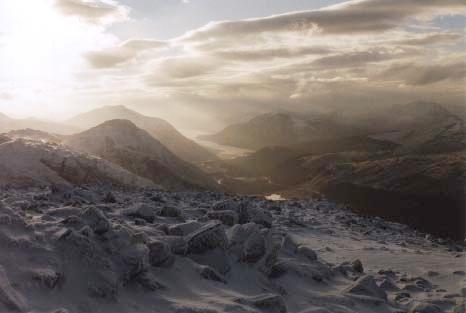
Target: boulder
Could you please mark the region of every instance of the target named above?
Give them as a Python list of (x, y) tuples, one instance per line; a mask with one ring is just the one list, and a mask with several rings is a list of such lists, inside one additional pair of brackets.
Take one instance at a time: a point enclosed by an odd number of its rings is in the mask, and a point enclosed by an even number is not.
[(165, 217), (177, 217), (181, 216), (181, 210), (175, 207), (171, 206), (165, 206), (160, 210), (159, 215)]
[(302, 246), (304, 245), (300, 246), (299, 246), (297, 250), (298, 254), (302, 255), (308, 259), (310, 261), (316, 261), (318, 257), (316, 252), (314, 250), (307, 246)]
[(237, 246), (241, 246), (253, 233), (260, 232), (260, 226), (254, 223), (246, 223), (248, 224), (244, 224), (240, 225), (240, 224), (235, 225), (227, 231), (227, 234), (229, 242), (229, 246), (232, 247)]
[(347, 293), (366, 296), (369, 296), (386, 300), (387, 296), (386, 292), (377, 285), (372, 275), (367, 275), (362, 277), (355, 282), (345, 290)]
[(82, 213), (80, 217), (85, 223), (91, 227), (91, 228), (95, 233), (100, 235), (103, 234), (109, 230), (111, 226), (110, 222), (102, 211), (98, 209), (93, 207), (89, 207)]
[(187, 254), (187, 250), (188, 248), (186, 240), (184, 237), (176, 236), (160, 236), (155, 239), (160, 240), (168, 244), (172, 253), (176, 255), (185, 255)]
[(260, 208), (254, 206), (250, 206), (248, 210), (248, 221), (253, 222), (257, 224), (263, 225), (264, 227), (271, 228), (272, 226), (273, 221), (273, 217), (271, 213), (270, 212)]
[(175, 236), (185, 236), (202, 227), (202, 224), (198, 222), (194, 221), (189, 221), (191, 222), (182, 223), (169, 226), (167, 231), (168, 235)]
[(140, 274), (144, 272), (148, 269), (149, 265), (149, 251), (148, 247), (144, 244), (140, 243), (136, 243), (125, 247), (120, 253), (121, 258), (122, 262), (123, 260), (122, 277), (124, 281), (131, 281)]
[(259, 231), (255, 231), (250, 235), (244, 243), (242, 251), (241, 260), (248, 263), (255, 263), (261, 259), (265, 255), (266, 251), (266, 247), (265, 238), (263, 234)]
[(103, 199), (103, 202), (108, 203), (115, 203), (117, 202), (116, 198), (112, 192), (110, 190), (109, 193), (108, 191)]
[(401, 289), (393, 283), (390, 279), (386, 278), (387, 279), (383, 279), (378, 286), (384, 290), (391, 291), (398, 291)]
[(123, 214), (130, 217), (143, 219), (150, 223), (154, 222), (155, 216), (155, 209), (151, 206), (147, 204), (143, 203), (137, 203), (130, 208), (123, 211)]
[(317, 282), (321, 282), (325, 279), (329, 279), (331, 276), (331, 271), (328, 265), (320, 262), (304, 263), (297, 260), (291, 259), (281, 259), (272, 266), (271, 271), (269, 275), (270, 278), (278, 278), (287, 273), (295, 275), (301, 278), (309, 278)]
[(239, 220), (238, 215), (235, 211), (229, 210), (223, 210), (219, 211), (212, 211), (207, 213), (207, 217), (212, 220), (217, 220), (221, 221), (224, 225), (232, 226), (238, 223)]
[(189, 254), (189, 258), (199, 264), (208, 266), (214, 269), (222, 275), (226, 275), (231, 269), (231, 258), (225, 250), (220, 248), (218, 248), (211, 250), (207, 251), (201, 254)]
[(279, 234), (275, 234), (270, 231), (265, 235), (265, 245), (266, 251), (264, 255), (259, 262), (256, 263), (256, 268), (261, 272), (267, 276), (269, 276), (271, 272), (273, 265), (277, 262), (279, 253), (281, 248), (281, 238)]
[(287, 308), (283, 299), (281, 296), (272, 294), (263, 294), (258, 296), (244, 297), (236, 299), (235, 298), (235, 302), (245, 305), (248, 305), (270, 313), (287, 313)]
[(452, 313), (466, 313), (466, 307), (464, 303), (459, 303), (461, 304), (457, 304), (452, 310)]
[(226, 249), (228, 244), (228, 239), (225, 233), (223, 226), (221, 222), (214, 221), (207, 224), (203, 226), (199, 229), (189, 234), (185, 237), (187, 244), (187, 253), (202, 253), (212, 249), (219, 248)]
[(439, 307), (433, 304), (424, 303), (420, 303), (416, 305), (408, 312), (413, 313), (441, 313), (442, 311)]
[(287, 234), (283, 237), (282, 242), (282, 250), (283, 250), (289, 253), (294, 254), (298, 252), (298, 248), (299, 246), (291, 235)]
[(54, 289), (58, 284), (63, 277), (64, 276), (60, 273), (55, 271), (54, 270), (45, 268), (46, 269), (36, 269), (32, 271), (31, 275), (33, 280), (39, 282), (41, 285), (50, 289)]
[(359, 259), (355, 259), (357, 260), (354, 260), (351, 264), (353, 270), (358, 273), (364, 273), (364, 269), (362, 263)]
[(75, 229), (73, 230), (78, 230), (88, 225), (81, 217), (74, 215), (70, 215), (72, 216), (68, 216), (59, 222), (67, 227)]
[(159, 282), (158, 282), (156, 278), (151, 272), (147, 271), (142, 273), (137, 277), (137, 281), (141, 286), (147, 290), (152, 291), (160, 290), (165, 288), (166, 287)]
[(214, 269), (209, 266), (201, 265), (198, 270), (201, 277), (205, 279), (219, 282), (226, 283), (227, 283), (224, 277), (220, 274)]
[(238, 200), (228, 199), (215, 203), (212, 207), (212, 211), (235, 211), (238, 217), (238, 223), (243, 224), (251, 222), (262, 225), (269, 228), (272, 226), (273, 218), (272, 214), (270, 212), (263, 209), (259, 208), (253, 200), (249, 199)]
[(147, 245), (149, 250), (149, 262), (153, 267), (168, 266), (174, 263), (174, 256), (171, 250), (169, 245), (165, 242), (158, 240), (153, 240)]

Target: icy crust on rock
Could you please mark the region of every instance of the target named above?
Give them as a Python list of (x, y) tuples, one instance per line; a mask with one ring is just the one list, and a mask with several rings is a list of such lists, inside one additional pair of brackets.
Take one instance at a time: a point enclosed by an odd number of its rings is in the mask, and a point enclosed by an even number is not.
[(196, 313), (251, 312), (331, 312), (335, 313), (404, 312), (464, 312), (465, 278), (464, 269), (465, 259), (465, 245), (419, 233), (403, 225), (358, 216), (325, 200), (291, 201), (274, 202), (258, 198), (238, 197), (208, 192), (172, 193), (151, 189), (137, 191), (111, 190), (100, 187), (77, 187), (20, 189), (0, 189), (0, 312), (77, 313), (192, 312)]

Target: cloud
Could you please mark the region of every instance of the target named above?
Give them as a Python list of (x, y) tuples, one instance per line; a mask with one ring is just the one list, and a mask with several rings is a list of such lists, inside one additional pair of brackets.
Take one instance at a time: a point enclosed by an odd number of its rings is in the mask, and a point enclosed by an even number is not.
[[(436, 46), (440, 44), (461, 41), (461, 36), (444, 26), (432, 27), (431, 21), (436, 15), (454, 14), (465, 11), (466, 5), (463, 0), (357, 0), (314, 11), (304, 11), (248, 20), (215, 22), (189, 32), (183, 36), (162, 42), (154, 40), (131, 40), (113, 48), (88, 53), (84, 56), (94, 68), (107, 68), (118, 67), (118, 71), (103, 71), (98, 73), (116, 100), (131, 102), (142, 94), (148, 97), (143, 103), (159, 103), (166, 101), (168, 107), (177, 102), (195, 110), (202, 110), (219, 118), (239, 116), (245, 112), (262, 112), (280, 109), (303, 110), (314, 108), (359, 108), (363, 110), (373, 106), (414, 101), (419, 99), (444, 103), (457, 103), (464, 100), (465, 65), (459, 54), (463, 53), (458, 46)], [(124, 91), (131, 88), (138, 91), (123, 98)]]
[(7, 92), (0, 92), (0, 100), (10, 100), (14, 99), (14, 97), (11, 93)]
[(95, 68), (109, 68), (127, 62), (136, 57), (141, 53), (148, 50), (160, 50), (168, 47), (168, 42), (145, 39), (134, 39), (125, 42), (117, 47), (104, 50), (85, 53), (84, 56), (91, 66)]
[(158, 60), (153, 66), (152, 73), (146, 77), (146, 82), (150, 85), (159, 85), (157, 86), (166, 85), (179, 85), (180, 81), (188, 79), (197, 79), (214, 71), (221, 66), (220, 60), (209, 57), (201, 57), (192, 56), (188, 57), (171, 57)]
[(323, 57), (313, 61), (311, 65), (315, 67), (315, 66), (328, 69), (337, 67), (338, 68), (357, 67), (371, 63), (384, 61), (399, 57), (404, 53), (396, 53), (380, 49), (378, 50), (374, 50), (353, 52), (343, 53)]
[(266, 48), (250, 50), (243, 49), (241, 50), (218, 50), (211, 53), (213, 55), (217, 57), (229, 60), (236, 61), (261, 61), (279, 58), (291, 58), (302, 57), (308, 55), (318, 55), (332, 53), (332, 49), (325, 47), (315, 47), (311, 46), (309, 47), (291, 47), (283, 48), (285, 47), (273, 48)]
[(75, 0), (55, 0), (55, 6), (62, 14), (82, 18), (88, 22), (96, 24), (111, 22), (118, 20), (126, 19), (128, 14), (128, 8), (111, 1), (91, 0), (93, 1)]
[(378, 77), (388, 80), (398, 80), (402, 81), (407, 85), (417, 86), (428, 85), (444, 81), (460, 81), (466, 79), (466, 62), (452, 62), (454, 63), (438, 64), (426, 64), (402, 63), (393, 65), (389, 68), (381, 73)]
[(393, 0), (389, 1), (383, 0), (355, 0), (318, 10), (294, 12), (267, 17), (237, 21), (214, 22), (194, 31), (189, 32), (184, 36), (184, 40), (197, 41), (213, 40), (229, 37), (239, 38), (250, 35), (255, 36), (266, 33), (292, 32), (322, 34), (349, 34), (378, 32), (396, 28), (410, 17), (432, 15), (439, 15), (447, 11), (452, 14), (457, 13), (465, 13), (466, 5), (463, 0)]
[(441, 43), (460, 41), (460, 40), (464, 39), (464, 35), (456, 33), (433, 33), (435, 34), (430, 34), (402, 40), (396, 41), (393, 43), (403, 45), (411, 45), (415, 46), (424, 45), (429, 45)]

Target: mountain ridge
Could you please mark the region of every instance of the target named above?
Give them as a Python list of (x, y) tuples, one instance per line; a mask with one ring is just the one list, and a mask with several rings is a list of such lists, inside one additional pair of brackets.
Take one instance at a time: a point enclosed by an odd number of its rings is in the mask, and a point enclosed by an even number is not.
[(78, 115), (68, 120), (67, 123), (86, 129), (103, 123), (108, 120), (123, 119), (132, 121), (138, 127), (145, 130), (169, 149), (173, 153), (184, 160), (193, 163), (199, 163), (205, 161), (211, 160), (216, 158), (214, 154), (183, 135), (172, 125), (168, 122), (159, 118), (146, 116), (121, 105), (117, 106), (106, 106), (87, 112)]
[(251, 149), (258, 149), (270, 146), (286, 146), (308, 141), (315, 139), (328, 139), (332, 138), (359, 134), (361, 131), (354, 127), (341, 125), (335, 122), (331, 115), (321, 114), (300, 115), (296, 113), (289, 113), (279, 112), (277, 113), (268, 113), (257, 116), (244, 123), (233, 124), (214, 134), (200, 136), (199, 138), (220, 144)]
[(12, 118), (5, 114), (0, 112), (0, 133), (24, 129), (33, 129), (50, 133), (64, 135), (68, 135), (80, 131), (80, 128), (68, 125), (68, 124), (49, 121), (44, 121), (36, 119), (28, 118), (22, 119), (18, 119)]
[(133, 173), (146, 178), (169, 189), (201, 188), (210, 188), (214, 189), (217, 187), (213, 181), (199, 169), (192, 164), (180, 159), (161, 143), (146, 131), (137, 127), (134, 123), (128, 120), (116, 119), (118, 120), (110, 120), (80, 133), (67, 137), (63, 143), (75, 149), (96, 155), (113, 162), (119, 165)]

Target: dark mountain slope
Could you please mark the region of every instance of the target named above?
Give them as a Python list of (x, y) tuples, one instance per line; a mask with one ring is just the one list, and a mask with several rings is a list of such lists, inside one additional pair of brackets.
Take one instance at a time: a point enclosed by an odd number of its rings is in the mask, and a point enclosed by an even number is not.
[(269, 146), (287, 146), (315, 140), (319, 140), (343, 137), (360, 134), (359, 130), (351, 126), (344, 126), (335, 122), (331, 116), (317, 114), (304, 116), (291, 113), (271, 113), (258, 116), (244, 123), (236, 124), (227, 127), (217, 134), (201, 136), (202, 139), (211, 141), (219, 144), (257, 150)]

